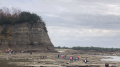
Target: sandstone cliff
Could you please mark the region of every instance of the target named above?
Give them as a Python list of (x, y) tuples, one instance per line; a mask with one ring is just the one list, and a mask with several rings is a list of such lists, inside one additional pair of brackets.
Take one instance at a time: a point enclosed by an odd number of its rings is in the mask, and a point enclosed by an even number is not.
[(38, 22), (33, 24), (27, 23), (28, 22), (19, 24), (11, 25), (1, 25), (0, 28), (0, 32), (4, 31), (2, 30), (6, 28), (8, 30), (10, 29), (12, 32), (12, 36), (11, 36), (9, 41), (7, 40), (8, 36), (7, 38), (6, 35), (4, 40), (0, 40), (0, 50), (12, 49), (13, 50), (30, 50), (35, 51), (37, 50), (43, 52), (50, 52), (48, 51), (52, 52), (56, 52), (54, 48), (53, 44), (52, 44), (47, 32), (45, 25), (42, 24)]

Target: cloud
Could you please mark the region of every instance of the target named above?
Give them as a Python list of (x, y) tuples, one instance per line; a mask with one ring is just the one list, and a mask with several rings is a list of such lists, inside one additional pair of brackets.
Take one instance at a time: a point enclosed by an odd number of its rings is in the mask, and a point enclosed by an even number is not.
[[(9, 8), (13, 7), (18, 8), (19, 8), (24, 11), (28, 11), (36, 13), (42, 17), (43, 21), (45, 21), (46, 25), (47, 25), (48, 33), (51, 39), (51, 40), (55, 46), (92, 46), (111, 47), (118, 47), (120, 43), (119, 41), (120, 39), (120, 35), (119, 37), (120, 31), (120, 0), (16, 0), (0, 0), (0, 8), (5, 6)], [(112, 46), (115, 45), (117, 46)]]
[[(91, 45), (97, 46), (101, 44), (103, 45), (104, 43), (104, 45), (109, 43), (109, 45), (112, 45), (114, 42), (116, 46), (117, 44), (118, 46), (120, 38), (119, 33), (120, 35), (120, 30), (111, 30), (97, 29), (81, 29), (73, 28), (59, 27), (58, 26), (56, 27), (51, 26), (53, 27), (48, 27), (49, 31), (48, 33), (50, 34), (50, 38), (52, 38), (53, 44), (56, 44), (56, 46), (59, 45), (64, 46), (64, 44), (67, 46), (93, 46)], [(79, 45), (79, 43), (85, 44), (83, 45)], [(72, 44), (75, 43), (77, 44)], [(107, 46), (110, 47), (112, 46)]]
[[(94, 28), (90, 29), (86, 28), (87, 29), (83, 28), (79, 29), (81, 28), (71, 28), (63, 27), (53, 26), (49, 26), (48, 29), (50, 30), (49, 33), (54, 35), (55, 37), (59, 36), (63, 37), (63, 38), (67, 36), (70, 37), (74, 37), (78, 38), (83, 37), (107, 37), (111, 36), (109, 37), (118, 36), (120, 34), (120, 30), (114, 30), (100, 29), (92, 29)], [(55, 33), (54, 34), (54, 32), (55, 32)]]

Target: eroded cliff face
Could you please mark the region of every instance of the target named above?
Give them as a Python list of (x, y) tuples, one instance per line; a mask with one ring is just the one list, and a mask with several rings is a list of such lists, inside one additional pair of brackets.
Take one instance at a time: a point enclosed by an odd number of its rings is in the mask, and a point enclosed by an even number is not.
[[(17, 24), (10, 26), (12, 25), (4, 25), (0, 26), (0, 32), (2, 32), (4, 28), (11, 29), (12, 33), (12, 35), (9, 41), (5, 39), (6, 40), (1, 41), (3, 40), (0, 40), (0, 49), (3, 50), (9, 49), (16, 50), (31, 50), (35, 51), (37, 50), (43, 52), (56, 52), (52, 43), (51, 42), (51, 41), (47, 33), (46, 28), (43, 24), (39, 23), (30, 24), (28, 23), (20, 23), (22, 24)], [(5, 38), (7, 38), (6, 36)]]

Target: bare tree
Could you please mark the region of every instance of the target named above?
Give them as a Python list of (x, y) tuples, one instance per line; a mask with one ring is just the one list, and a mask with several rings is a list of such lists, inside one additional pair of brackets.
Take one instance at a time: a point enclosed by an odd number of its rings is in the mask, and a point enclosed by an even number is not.
[(12, 7), (12, 15), (14, 18), (18, 18), (21, 12), (21, 11), (17, 9)]
[(3, 11), (2, 8), (1, 10), (0, 8), (0, 15)]
[(10, 14), (10, 9), (6, 7), (3, 7), (3, 11), (6, 17)]

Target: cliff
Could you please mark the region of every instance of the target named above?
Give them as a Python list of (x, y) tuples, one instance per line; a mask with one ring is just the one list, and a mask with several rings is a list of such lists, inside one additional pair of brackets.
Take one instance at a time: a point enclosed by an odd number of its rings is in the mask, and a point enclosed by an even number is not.
[[(2, 31), (5, 29), (6, 29), (6, 31), (7, 31), (10, 30), (12, 34), (11, 36), (5, 35), (7, 36), (3, 36), (4, 38), (1, 37), (0, 44), (0, 50), (12, 49), (13, 50), (19, 50), (17, 51), (24, 50), (36, 51), (47, 52), (56, 52), (54, 48), (54, 45), (52, 44), (47, 32), (45, 25), (42, 25), (44, 24), (38, 22), (36, 23), (31, 24), (27, 22), (23, 23), (21, 23), (12, 25), (6, 24), (8, 25), (0, 25), (0, 32), (4, 32)], [(3, 34), (1, 33), (0, 33), (0, 35)], [(6, 32), (4, 33), (8, 33)]]

